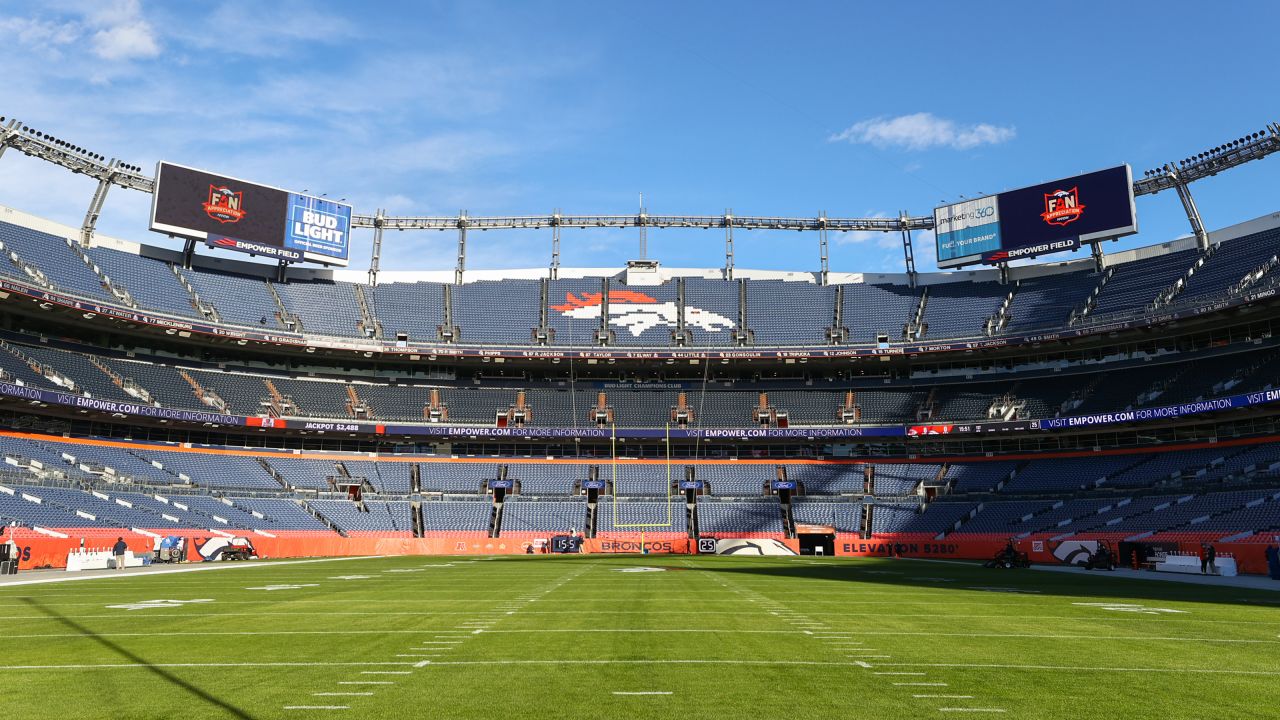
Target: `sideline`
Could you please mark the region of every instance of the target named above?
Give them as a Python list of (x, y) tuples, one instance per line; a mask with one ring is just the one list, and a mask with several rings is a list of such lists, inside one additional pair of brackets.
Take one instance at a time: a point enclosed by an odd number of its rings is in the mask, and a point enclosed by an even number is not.
[[(1090, 571), (1081, 567), (1043, 564), (1032, 564), (1029, 569), (1040, 571), (1134, 580), (1194, 584), (1213, 587), (1269, 591), (1280, 592), (1280, 583), (1262, 575), (1238, 575), (1234, 577), (1214, 576), (1180, 573), (1165, 573), (1145, 570), (1138, 571), (1127, 568), (1118, 568), (1113, 571)], [(913, 562), (932, 563), (981, 567), (981, 560), (958, 560), (903, 557), (893, 559)]]
[(1211, 587), (1270, 591), (1275, 592), (1280, 591), (1280, 583), (1263, 575), (1239, 575), (1232, 577), (1201, 575), (1195, 574), (1158, 572), (1146, 570), (1140, 571), (1124, 568), (1118, 568), (1113, 571), (1091, 571), (1078, 567), (1066, 566), (1034, 565), (1030, 569), (1041, 571), (1128, 579), (1193, 584)]
[(174, 568), (149, 566), (122, 570), (97, 570), (72, 573), (62, 570), (51, 570), (49, 575), (32, 579), (25, 579), (24, 574), (0, 578), (0, 588), (53, 583), (175, 574), (234, 568), (248, 568), (279, 567), (289, 565), (371, 559), (385, 556), (352, 556), (351, 557), (323, 558), (296, 560), (269, 560), (226, 562), (212, 562)]

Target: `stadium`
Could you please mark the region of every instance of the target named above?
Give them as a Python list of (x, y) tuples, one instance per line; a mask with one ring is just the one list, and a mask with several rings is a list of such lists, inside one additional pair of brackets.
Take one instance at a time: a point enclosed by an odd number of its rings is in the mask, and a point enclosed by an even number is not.
[[(5, 707), (14, 717), (737, 717), (741, 716), (1259, 718), (1274, 704), (1280, 568), (1280, 213), (1261, 190), (1250, 214), (1207, 228), (1191, 192), (1245, 166), (1273, 174), (1280, 127), (1274, 123), (1156, 168), (1111, 167), (893, 216), (669, 214), (633, 214), (403, 215), (161, 160), (153, 168), (129, 164), (12, 117), (0, 119), (0, 168), (20, 157), (97, 184), (91, 197), (56, 197), (85, 218), (80, 227), (0, 203), (0, 488)], [(816, 268), (737, 268), (734, 234), (760, 231), (811, 244)], [(467, 262), (478, 235), (492, 230), (547, 244), (546, 266), (495, 270)], [(725, 249), (720, 267), (675, 267), (647, 253), (648, 238), (673, 229), (696, 230)], [(606, 228), (640, 240), (635, 259), (611, 268), (578, 266), (560, 236)], [(406, 232), (446, 233), (457, 253), (451, 270), (384, 264), (383, 249)], [(900, 251), (899, 272), (831, 266), (832, 245), (847, 233), (871, 234)], [(118, 238), (95, 227), (110, 196), (147, 195), (150, 225)], [(1175, 197), (1189, 229), (1167, 237), (1138, 230), (1150, 197)], [(370, 238), (368, 267), (352, 268), (352, 235)], [(917, 271), (915, 255), (925, 241), (940, 270)]]

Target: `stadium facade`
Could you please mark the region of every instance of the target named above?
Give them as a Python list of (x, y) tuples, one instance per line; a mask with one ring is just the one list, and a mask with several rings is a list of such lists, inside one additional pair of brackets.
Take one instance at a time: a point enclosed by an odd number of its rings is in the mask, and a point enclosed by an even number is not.
[(589, 552), (694, 551), (704, 539), (772, 540), (794, 551), (979, 558), (1015, 539), (1036, 561), (1057, 562), (1101, 539), (1115, 543), (1127, 563), (1212, 542), (1246, 571), (1263, 572), (1263, 548), (1280, 536), (1280, 301), (1280, 212), (1205, 233), (1194, 216), (1193, 235), (1110, 254), (1017, 267), (902, 274), (670, 269), (650, 260), (605, 270), (546, 268), (526, 271), (365, 272), (266, 265), (121, 241), (0, 207), (0, 407), (7, 429), (1, 433), (0, 517), (13, 524), (24, 567), (59, 566), (82, 541), (123, 535), (139, 550), (174, 535), (211, 548), (244, 537), (268, 555), (518, 552), (555, 535), (582, 534)]

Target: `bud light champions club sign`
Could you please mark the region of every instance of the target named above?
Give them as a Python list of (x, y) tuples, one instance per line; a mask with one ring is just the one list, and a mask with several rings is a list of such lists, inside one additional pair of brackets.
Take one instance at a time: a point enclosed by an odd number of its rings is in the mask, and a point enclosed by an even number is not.
[(333, 265), (347, 266), (352, 209), (348, 204), (300, 194), (169, 163), (158, 163), (150, 227), (154, 231), (205, 242), (208, 246), (272, 258), (287, 262), (309, 261)]
[(950, 268), (973, 264), (999, 264), (1045, 254), (1078, 249), (1086, 243), (1137, 233), (1137, 227), (1131, 171), (1127, 164), (1117, 167), (936, 208), (934, 214), (938, 268)]

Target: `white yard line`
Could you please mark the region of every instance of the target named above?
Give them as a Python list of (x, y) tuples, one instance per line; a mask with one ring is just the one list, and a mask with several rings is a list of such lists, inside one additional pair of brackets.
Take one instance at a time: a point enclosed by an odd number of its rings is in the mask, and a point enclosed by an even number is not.
[(79, 670), (124, 669), (177, 668), (251, 668), (274, 667), (365, 667), (388, 666), (404, 666), (410, 664), (403, 662), (245, 662), (225, 663), (211, 662), (209, 663), (112, 663), (90, 664), (38, 665), (14, 665), (0, 666), (0, 670)]
[(465, 666), (548, 665), (563, 664), (567, 666), (578, 665), (730, 665), (765, 666), (779, 665), (812, 666), (819, 667), (828, 666), (854, 665), (858, 663), (844, 663), (825, 661), (781, 660), (700, 659), (629, 659), (625, 660), (595, 659), (507, 659), (503, 660), (469, 660), (432, 662), (431, 666)]
[(886, 667), (926, 667), (972, 669), (997, 669), (1051, 671), (1112, 672), (1187, 674), (1265, 676), (1280, 676), (1280, 671), (1223, 669), (1211, 668), (1162, 668), (1038, 665), (998, 664), (957, 663), (880, 663)]
[(8, 587), (104, 579), (115, 579), (144, 577), (237, 568), (265, 568), (304, 564), (371, 559), (376, 559), (380, 556), (358, 556), (352, 557), (326, 558), (255, 562), (222, 562), (204, 563), (187, 567), (152, 569), (142, 572), (129, 572), (123, 569), (119, 575), (109, 574), (68, 574), (28, 579), (0, 580), (0, 589)]

